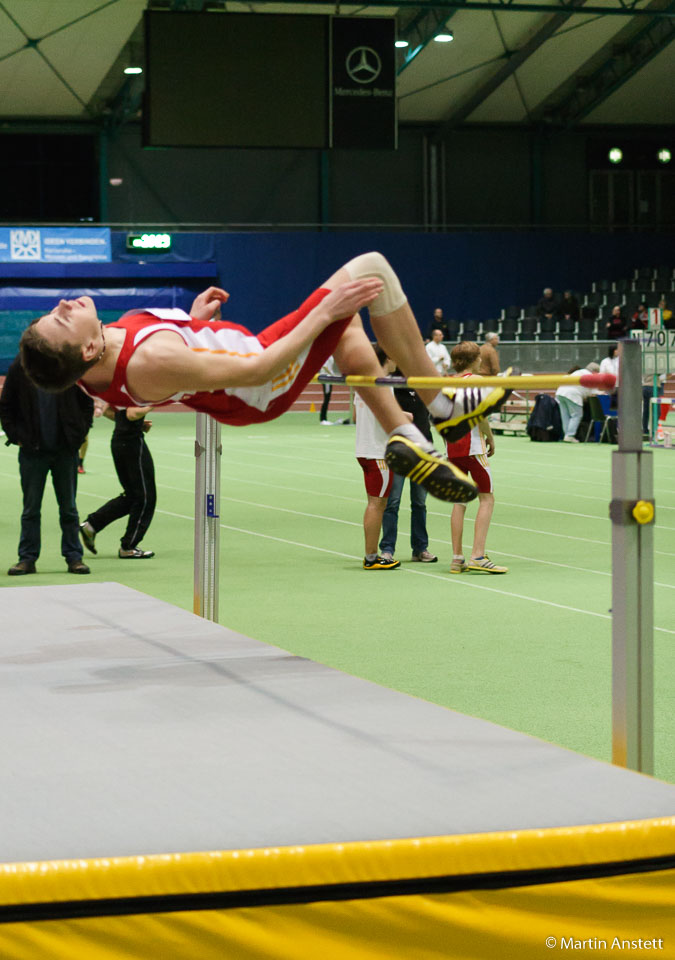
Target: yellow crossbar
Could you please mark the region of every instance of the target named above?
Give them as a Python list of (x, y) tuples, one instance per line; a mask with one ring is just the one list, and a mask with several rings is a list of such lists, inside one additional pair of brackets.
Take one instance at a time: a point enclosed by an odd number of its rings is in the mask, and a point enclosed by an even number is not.
[[(612, 390), (615, 385), (615, 378), (610, 374), (561, 375), (552, 374), (548, 375), (485, 376), (455, 377), (405, 377), (405, 385), (413, 389), (478, 386), (486, 387), (491, 386), (513, 389), (555, 389), (563, 385), (581, 385), (602, 390)], [(402, 378), (389, 378), (351, 375), (343, 377), (315, 377), (312, 382), (343, 383), (353, 387), (382, 386), (401, 386), (403, 382)]]

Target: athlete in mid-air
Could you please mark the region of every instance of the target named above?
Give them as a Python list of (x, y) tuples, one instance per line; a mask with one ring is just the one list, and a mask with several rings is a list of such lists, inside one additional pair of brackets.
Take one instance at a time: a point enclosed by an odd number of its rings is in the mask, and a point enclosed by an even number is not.
[[(140, 310), (103, 327), (91, 297), (60, 301), (51, 312), (36, 319), (23, 333), (20, 348), (23, 367), (36, 385), (48, 391), (60, 391), (77, 382), (91, 395), (116, 406), (159, 406), (176, 400), (225, 424), (244, 425), (272, 420), (286, 411), (331, 354), (343, 375), (384, 376), (357, 312), (367, 305), (377, 342), (406, 376), (437, 377), (437, 371), (425, 350), (420, 331), (397, 276), (383, 255), (373, 252), (355, 257), (335, 272), (299, 308), (254, 336), (246, 328), (220, 319), (220, 309), (230, 295), (214, 286), (197, 296), (188, 315), (179, 310)], [(388, 435), (386, 459), (393, 471), (407, 476), (441, 500), (466, 502), (478, 493), (474, 481), (443, 457), (408, 420), (390, 390), (361, 386), (357, 390)], [(453, 388), (417, 390), (445, 441), (458, 439), (479, 420), (500, 407), (509, 393), (504, 388)]]

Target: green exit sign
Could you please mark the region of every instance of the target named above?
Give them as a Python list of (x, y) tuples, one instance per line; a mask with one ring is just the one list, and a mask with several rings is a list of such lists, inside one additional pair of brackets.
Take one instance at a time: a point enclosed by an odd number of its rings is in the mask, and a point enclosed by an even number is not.
[(126, 240), (126, 249), (135, 252), (157, 252), (166, 251), (171, 248), (172, 238), (170, 234), (162, 233), (143, 233), (141, 234), (128, 234)]

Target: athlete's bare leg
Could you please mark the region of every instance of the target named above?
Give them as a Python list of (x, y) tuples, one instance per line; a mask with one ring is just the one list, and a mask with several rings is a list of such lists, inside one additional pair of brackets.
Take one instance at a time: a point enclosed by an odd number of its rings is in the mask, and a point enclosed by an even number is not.
[(490, 493), (479, 493), (479, 503), (474, 528), (474, 536), (471, 557), (476, 558), (485, 556), (486, 544), (486, 539), (494, 507), (494, 494)]
[[(386, 354), (406, 376), (421, 376), (438, 377), (438, 371), (426, 352), (417, 322), (407, 301), (391, 313), (370, 317), (372, 327), (378, 342)], [(332, 289), (353, 279), (347, 267), (339, 269), (323, 286)], [(438, 388), (417, 391), (425, 405), (430, 404), (439, 393)], [(349, 369), (350, 374), (370, 375), (361, 370)], [(342, 374), (347, 376), (347, 371), (340, 366)]]
[[(355, 258), (330, 277), (323, 287), (333, 290), (350, 281), (376, 276), (382, 283), (380, 292), (368, 303), (371, 323), (381, 348), (406, 376), (437, 376), (437, 372), (426, 352), (417, 323), (396, 275), (384, 257), (377, 253), (368, 253)], [(389, 436), (385, 458), (391, 469), (421, 485), (434, 496), (454, 502), (464, 502), (476, 496), (477, 489), (472, 480), (437, 452), (435, 448), (405, 416), (391, 392), (378, 388), (358, 388), (359, 393)], [(434, 388), (416, 391), (432, 413), (440, 434), (452, 441), (467, 432), (476, 421), (498, 407), (498, 400), (506, 396), (504, 390), (456, 389), (446, 394)], [(333, 353), (343, 375), (381, 376), (383, 372), (366, 337), (359, 316), (354, 316)]]
[[(356, 314), (342, 336), (334, 352), (335, 361), (342, 375), (358, 375), (380, 377), (385, 376), (372, 346), (365, 333), (360, 317)], [(358, 387), (357, 391), (383, 428), (388, 434), (409, 421), (390, 390), (374, 387)]]
[(371, 556), (378, 553), (378, 543), (381, 531), (382, 519), (387, 502), (387, 498), (368, 495), (363, 521), (365, 544), (365, 554)]

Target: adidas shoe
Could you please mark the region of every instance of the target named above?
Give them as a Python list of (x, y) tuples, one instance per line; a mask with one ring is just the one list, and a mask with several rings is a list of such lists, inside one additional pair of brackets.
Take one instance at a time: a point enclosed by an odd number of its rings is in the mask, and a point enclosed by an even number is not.
[(87, 520), (79, 525), (79, 530), (84, 546), (93, 554), (97, 554), (97, 550), (95, 546), (95, 542), (96, 532)]
[(425, 563), (434, 563), (438, 561), (438, 557), (432, 554), (428, 549), (425, 549), (416, 553), (414, 551), (412, 554), (412, 561), (420, 562)]
[(508, 568), (503, 566), (499, 566), (492, 562), (487, 555), (477, 558), (471, 558), (466, 566), (469, 571), (492, 574), (503, 574), (508, 572)]
[(431, 450), (426, 450), (409, 438), (395, 434), (389, 439), (386, 449), (385, 460), (393, 472), (405, 476), (425, 489), (433, 496), (446, 502), (467, 502), (474, 499), (478, 493), (478, 489), (473, 480), (440, 454), (430, 444)]
[(464, 556), (457, 557), (453, 556), (453, 557), (450, 569), (450, 574), (460, 574), (464, 572), (468, 569), (468, 566), (464, 557)]
[[(465, 388), (443, 388), (442, 393), (453, 401), (453, 412), (450, 418), (446, 420), (438, 418), (433, 419), (434, 425), (445, 441), (450, 443), (455, 442), (463, 436), (481, 420), (498, 411), (511, 394), (511, 390), (498, 387), (467, 387)], [(511, 367), (504, 374), (511, 374)]]
[(126, 558), (133, 559), (148, 559), (154, 557), (154, 551), (148, 550), (143, 550), (139, 548), (132, 548), (127, 550), (120, 548), (118, 552), (119, 558), (126, 559)]
[(386, 558), (383, 556), (378, 556), (371, 561), (364, 557), (363, 566), (364, 569), (377, 570), (390, 570), (400, 567), (400, 562), (392, 558), (394, 557)]

